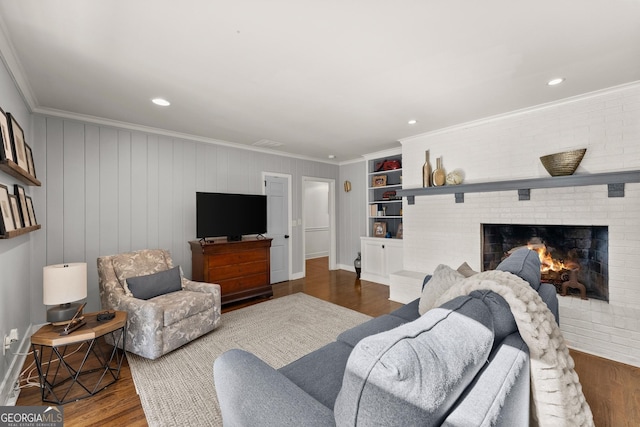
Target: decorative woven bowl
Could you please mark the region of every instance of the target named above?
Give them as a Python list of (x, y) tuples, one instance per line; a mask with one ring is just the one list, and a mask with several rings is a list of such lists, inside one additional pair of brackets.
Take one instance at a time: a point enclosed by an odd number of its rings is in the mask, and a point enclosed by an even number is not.
[(563, 176), (572, 175), (579, 165), (587, 149), (576, 150), (552, 154), (540, 157), (542, 164), (551, 176)]

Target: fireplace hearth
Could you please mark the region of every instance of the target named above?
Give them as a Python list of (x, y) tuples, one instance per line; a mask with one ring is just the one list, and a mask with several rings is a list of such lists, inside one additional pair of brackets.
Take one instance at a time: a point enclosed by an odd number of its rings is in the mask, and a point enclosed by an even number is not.
[(541, 260), (541, 281), (553, 284), (561, 295), (567, 295), (587, 299), (609, 300), (608, 283), (608, 226), (553, 225), (482, 224), (483, 270), (492, 270), (515, 250), (524, 246), (538, 252)]

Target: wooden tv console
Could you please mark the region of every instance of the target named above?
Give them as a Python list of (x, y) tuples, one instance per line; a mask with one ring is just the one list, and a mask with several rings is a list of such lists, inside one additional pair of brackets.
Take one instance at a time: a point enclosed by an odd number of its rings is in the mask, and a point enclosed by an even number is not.
[(224, 239), (209, 240), (205, 242), (189, 241), (192, 253), (192, 280), (219, 284), (221, 287), (222, 305), (253, 297), (273, 295), (270, 279), (270, 249), (272, 239), (249, 237), (239, 241), (228, 241)]

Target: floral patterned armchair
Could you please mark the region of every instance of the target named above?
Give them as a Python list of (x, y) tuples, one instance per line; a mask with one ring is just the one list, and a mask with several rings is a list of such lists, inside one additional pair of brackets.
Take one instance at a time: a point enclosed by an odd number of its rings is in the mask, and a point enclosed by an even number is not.
[[(211, 331), (221, 324), (221, 294), (219, 285), (192, 281), (183, 277), (180, 267), (176, 273), (177, 288), (166, 290), (161, 284), (154, 290), (158, 277), (166, 277), (174, 267), (168, 250), (158, 249), (144, 250), (97, 258), (100, 297), (102, 308), (128, 312), (128, 320), (125, 350), (150, 359), (155, 359)], [(147, 291), (146, 295), (141, 296), (137, 287), (132, 294), (133, 278), (144, 281)]]

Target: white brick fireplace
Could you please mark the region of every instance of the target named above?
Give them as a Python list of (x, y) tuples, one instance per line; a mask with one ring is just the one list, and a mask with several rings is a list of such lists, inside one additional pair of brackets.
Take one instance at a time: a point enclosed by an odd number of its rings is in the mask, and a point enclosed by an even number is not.
[[(561, 328), (571, 348), (640, 367), (640, 183), (626, 183), (624, 198), (609, 198), (606, 185), (531, 190), (530, 201), (519, 201), (517, 191), (507, 191), (464, 194), (464, 203), (455, 203), (454, 195), (417, 196), (413, 206), (404, 201), (404, 270), (431, 271), (440, 263), (456, 267), (465, 261), (479, 271), (481, 263), (481, 223), (564, 225), (601, 225), (609, 227), (609, 302), (559, 296)], [(587, 148), (587, 152), (575, 175), (640, 169), (640, 82), (567, 100), (413, 137), (402, 141), (404, 188), (421, 187), (425, 150), (429, 149), (432, 166), (441, 155), (446, 171), (461, 168), (466, 176), (465, 183), (549, 177), (538, 158), (542, 155), (579, 148)]]

